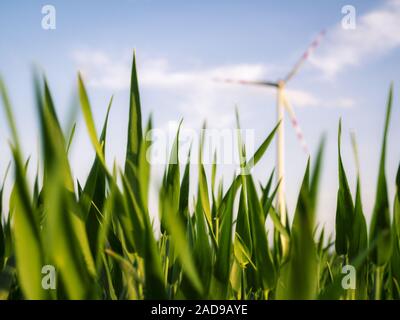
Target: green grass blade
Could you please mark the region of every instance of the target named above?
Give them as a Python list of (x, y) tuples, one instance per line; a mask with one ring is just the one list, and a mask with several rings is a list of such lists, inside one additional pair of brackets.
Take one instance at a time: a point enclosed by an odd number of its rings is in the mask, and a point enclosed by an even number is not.
[(11, 132), (14, 146), (11, 147), (15, 168), (15, 183), (14, 188), (10, 202), (10, 210), (14, 210), (10, 213), (14, 220), (12, 231), (17, 264), (17, 271), (19, 283), (26, 298), (31, 299), (43, 299), (48, 297), (47, 292), (42, 289), (41, 282), (41, 270), (44, 265), (44, 259), (38, 225), (34, 211), (32, 207), (26, 179), (26, 174), (20, 152), (18, 135), (10, 101), (7, 94), (5, 87), (0, 77), (0, 91)]
[(311, 177), (310, 186), (311, 208), (312, 211), (315, 212), (317, 208), (317, 202), (318, 190), (320, 189), (319, 184), (321, 173), (325, 144), (326, 139), (323, 136), (320, 143), (318, 148), (316, 160), (313, 169)]
[(282, 266), (280, 279), (277, 291), (277, 299), (298, 299), (302, 300), (315, 299), (317, 292), (317, 258), (316, 247), (313, 238), (314, 223), (313, 214), (311, 208), (311, 200), (309, 182), (309, 161), (306, 170), (301, 188), (291, 232), (290, 251), (287, 263)]
[(394, 201), (393, 218), (392, 230), (393, 236), (393, 250), (391, 260), (391, 270), (393, 277), (394, 286), (397, 288), (394, 294), (394, 298), (399, 299), (400, 297), (400, 285), (399, 287), (400, 281), (400, 164), (396, 176), (396, 193)]
[(391, 86), (389, 92), (386, 114), (382, 146), (377, 187), (375, 203), (371, 221), (370, 234), (370, 242), (377, 238), (377, 246), (372, 252), (372, 259), (375, 264), (382, 267), (390, 259), (392, 242), (391, 235), (391, 227), (388, 196), (385, 169), (387, 137), (391, 112), (393, 95), (393, 86)]
[(97, 137), (96, 129), (95, 126), (92, 114), (89, 99), (81, 76), (79, 73), (78, 78), (78, 84), (79, 94), (82, 112), (84, 116), (85, 121), (88, 131), (90, 139), (96, 151), (97, 156), (105, 168), (105, 161), (103, 153), (103, 148)]
[(214, 295), (222, 299), (227, 298), (228, 288), (229, 283), (231, 266), (232, 242), (232, 235), (234, 234), (233, 221), (233, 205), (235, 194), (231, 193), (228, 201), (228, 205), (225, 209), (222, 219), (221, 223), (219, 241), (219, 245), (215, 265), (215, 277), (216, 279), (215, 286), (212, 290), (217, 293)]
[[(100, 222), (102, 219), (100, 212), (102, 212), (106, 196), (106, 185), (107, 175), (99, 158), (96, 153), (95, 158), (84, 187), (79, 199), (82, 209), (82, 218), (85, 222), (90, 245), (91, 251), (95, 259), (97, 259), (96, 255), (97, 253), (97, 242), (99, 226)], [(102, 146), (102, 154), (104, 155), (107, 127), (110, 109), (112, 104), (112, 98), (111, 99), (107, 111), (100, 137), (100, 143)]]
[(339, 124), (338, 137), (338, 165), (339, 187), (337, 195), (337, 204), (335, 225), (336, 235), (335, 247), (336, 251), (339, 255), (344, 255), (348, 253), (348, 248), (350, 244), (350, 239), (352, 232), (352, 228), (354, 217), (354, 207), (352, 198), (341, 156), (341, 120)]
[[(127, 144), (126, 157), (126, 161), (130, 161), (132, 163), (136, 166), (138, 165), (139, 153), (140, 147), (142, 140), (142, 127), (141, 110), (139, 90), (137, 74), (136, 65), (136, 56), (134, 51), (133, 56), (131, 75), (130, 93), (129, 112), (128, 133)], [(128, 180), (131, 180), (131, 176), (130, 167), (126, 164), (125, 168), (125, 172), (128, 176)]]
[(264, 292), (271, 290), (275, 286), (276, 280), (276, 271), (274, 266), (269, 248), (267, 235), (264, 222), (262, 206), (258, 198), (253, 179), (250, 175), (246, 175), (246, 180), (248, 188), (247, 191), (247, 201), (251, 226), (253, 247), (254, 248), (253, 255), (255, 256), (256, 266), (258, 271), (257, 276)]

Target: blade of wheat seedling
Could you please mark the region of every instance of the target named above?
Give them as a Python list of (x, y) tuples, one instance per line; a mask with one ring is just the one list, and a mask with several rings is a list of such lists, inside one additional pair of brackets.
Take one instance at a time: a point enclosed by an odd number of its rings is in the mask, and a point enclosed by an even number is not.
[(399, 165), (396, 177), (396, 192), (394, 201), (393, 218), (392, 230), (393, 236), (393, 250), (391, 260), (391, 271), (393, 276), (394, 296), (395, 300), (400, 298), (400, 165)]
[(57, 116), (53, 100), (49, 88), (47, 79), (44, 76), (44, 101), (46, 101), (46, 106), (54, 123), (54, 128), (55, 126), (56, 130), (62, 133), (62, 131), (59, 120)]
[(36, 216), (31, 205), (30, 197), (26, 179), (25, 178), (25, 172), (20, 151), (20, 145), (18, 135), (10, 101), (7, 94), (4, 84), (0, 77), (0, 92), (8, 123), (12, 136), (13, 146), (11, 146), (15, 169), (15, 174), (14, 197), (10, 197), (10, 210), (15, 209), (12, 214), (14, 221), (12, 231), (14, 238), (14, 244), (17, 266), (18, 281), (24, 295), (28, 299), (43, 299), (49, 297), (47, 292), (43, 290), (41, 283), (41, 271), (44, 264), (44, 258), (42, 245), (39, 232), (39, 228), (36, 220)]
[(215, 230), (215, 234), (217, 243), (219, 242), (220, 234), (221, 215), (223, 214), (225, 207), (224, 209), (220, 208), (217, 202), (215, 197), (216, 195), (215, 187), (215, 183), (217, 171), (217, 154), (215, 149), (214, 152), (211, 168), (211, 183), (210, 187), (211, 205), (211, 213), (213, 224), (213, 230)]
[(264, 188), (260, 182), (260, 187), (262, 191), (261, 197), (261, 201), (264, 211), (264, 219), (266, 220), (268, 213), (265, 209), (266, 209), (266, 205), (267, 205), (271, 197), (270, 198), (270, 193), (274, 176), (274, 171), (273, 169), (269, 177), (265, 186)]
[(123, 209), (119, 216), (120, 222), (125, 234), (127, 242), (127, 249), (131, 252), (137, 252), (140, 256), (144, 256), (144, 239), (145, 221), (144, 214), (141, 207), (139, 205), (136, 197), (128, 180), (126, 175), (121, 174), (122, 181), (124, 193), (120, 198), (124, 206), (124, 211)]
[(110, 269), (107, 259), (105, 255), (102, 255), (103, 264), (105, 269), (107, 281), (108, 295), (109, 299), (113, 300), (117, 300), (118, 299), (115, 288), (114, 289), (113, 279), (113, 275)]
[[(274, 226), (278, 232), (289, 240), (290, 240), (290, 235), (287, 228), (284, 227), (281, 222), (278, 214), (275, 209), (272, 205), (272, 201), (274, 200), (274, 197), (271, 197), (266, 205), (264, 209), (264, 211), (268, 210), (269, 213)], [(275, 196), (277, 191), (277, 188), (276, 188), (273, 195)]]
[[(43, 143), (44, 159), (44, 175), (46, 179), (47, 169), (52, 167), (54, 158), (53, 157), (55, 153), (63, 154), (60, 149), (62, 146), (66, 151), (66, 143), (64, 137), (55, 109), (48, 84), (46, 79), (40, 80), (37, 74), (35, 74), (34, 81), (36, 101), (36, 105), (41, 127), (41, 135)], [(66, 188), (72, 192), (74, 188), (72, 176), (69, 166), (67, 157), (63, 157), (63, 177)]]
[(298, 299), (302, 300), (315, 299), (317, 292), (317, 258), (316, 247), (313, 239), (314, 219), (311, 207), (311, 200), (309, 182), (309, 161), (308, 161), (306, 170), (300, 192), (297, 204), (291, 232), (290, 250), (288, 260), (281, 268), (281, 276), (278, 282), (277, 295), (277, 299)]
[(257, 277), (266, 298), (268, 296), (268, 292), (276, 285), (276, 272), (269, 249), (268, 240), (263, 217), (263, 210), (260, 202), (258, 198), (253, 179), (251, 175), (246, 175), (247, 191), (247, 204), (249, 212), (250, 224), (250, 229), (252, 233), (252, 240), (254, 249), (253, 254), (255, 258), (257, 270)]
[(67, 154), (68, 154), (74, 137), (76, 128), (76, 123), (73, 123), (70, 134), (69, 136), (66, 150)]
[(124, 280), (126, 287), (126, 295), (129, 300), (137, 300), (140, 296), (138, 285), (143, 283), (142, 279), (135, 268), (132, 265), (131, 261), (122, 256), (115, 252), (109, 249), (105, 249), (105, 253), (117, 262), (121, 267), (122, 271), (124, 275)]
[[(156, 242), (154, 238), (152, 226), (150, 222), (150, 218), (148, 212), (142, 212), (143, 209), (139, 207), (126, 175), (122, 175), (125, 192), (129, 196), (130, 202), (130, 206), (128, 206), (134, 210), (129, 210), (134, 213), (131, 217), (134, 220), (122, 220), (122, 224), (125, 221), (129, 221), (132, 229), (134, 241), (134, 248), (136, 249), (140, 256), (144, 258), (145, 286), (145, 290), (144, 295), (146, 299), (165, 299), (166, 295), (164, 286), (160, 255), (157, 249)], [(132, 169), (132, 174), (136, 174), (138, 173)]]
[[(102, 213), (106, 195), (106, 185), (107, 175), (103, 168), (101, 161), (96, 153), (95, 159), (91, 168), (83, 190), (79, 198), (79, 201), (82, 207), (83, 215), (83, 219), (86, 224), (86, 228), (92, 253), (97, 260), (96, 254), (97, 252), (97, 243), (99, 224), (102, 219), (100, 212)], [(104, 156), (108, 120), (113, 98), (111, 98), (107, 111), (100, 137), (100, 143), (102, 146), (102, 153)]]
[(164, 204), (164, 216), (165, 226), (171, 239), (171, 243), (175, 250), (174, 250), (182, 266), (183, 271), (191, 282), (194, 288), (199, 294), (203, 294), (203, 286), (199, 276), (197, 270), (186, 236), (185, 232), (185, 228), (181, 221), (178, 218), (177, 212), (173, 211), (175, 205), (171, 203), (171, 199), (166, 194)]
[(180, 189), (180, 179), (179, 156), (179, 136), (182, 123), (182, 119), (179, 124), (176, 136), (173, 143), (169, 161), (167, 171), (164, 188), (167, 194), (170, 198), (173, 212), (177, 213), (179, 209)]
[(336, 237), (335, 246), (336, 252), (340, 255), (347, 255), (350, 243), (350, 239), (352, 235), (352, 227), (354, 219), (354, 207), (352, 197), (346, 175), (342, 160), (341, 153), (341, 121), (339, 122), (338, 139), (338, 165), (339, 187), (337, 195), (336, 224), (335, 228), (336, 232)]
[[(144, 259), (145, 287), (144, 297), (147, 299), (162, 299), (166, 298), (166, 294), (163, 282), (163, 278), (160, 255), (158, 251), (154, 237), (147, 206), (147, 196), (149, 183), (150, 169), (147, 157), (148, 150), (150, 146), (151, 135), (140, 146), (140, 150), (138, 156), (138, 168), (127, 158), (127, 164), (129, 167), (130, 177), (133, 177), (137, 183), (136, 192), (132, 189), (132, 185), (128, 180), (128, 174), (121, 175), (126, 196), (122, 200), (125, 206), (125, 213), (120, 216), (122, 226), (128, 239), (131, 243), (131, 248), (139, 254)], [(146, 131), (146, 136), (150, 133), (152, 126), (150, 117)]]
[(36, 93), (37, 105), (44, 141), (44, 153), (46, 162), (43, 187), (44, 209), (47, 214), (44, 230), (44, 238), (48, 243), (49, 258), (54, 262), (69, 298), (78, 299), (95, 297), (94, 288), (95, 267), (93, 258), (90, 250), (84, 223), (81, 219), (81, 214), (77, 205), (73, 189), (72, 177), (67, 156), (64, 137), (60, 127), (48, 87), (45, 80), (44, 89), (44, 95), (41, 94), (40, 86), (36, 80)]
[[(192, 250), (197, 271), (202, 282), (204, 291), (208, 293), (212, 274), (212, 266), (213, 248), (211, 244), (210, 235), (207, 222), (203, 210), (198, 189), (197, 194), (197, 200), (195, 203), (194, 214), (190, 222), (193, 226), (193, 231), (194, 237)], [(184, 296), (189, 299), (198, 299), (203, 297), (193, 288), (194, 286), (190, 280), (184, 275), (181, 285)]]
[(212, 219), (212, 217), (208, 192), (208, 188), (206, 175), (203, 164), (203, 157), (204, 137), (205, 125), (204, 123), (199, 149), (199, 174), (198, 172), (199, 178), (199, 184), (198, 182), (199, 190), (199, 195), (203, 210), (211, 233), (214, 234)]
[(215, 195), (215, 186), (216, 182), (217, 166), (217, 152), (215, 149), (214, 152), (212, 166), (211, 183), (211, 187), (213, 198)]
[(145, 137), (140, 147), (138, 167), (138, 176), (139, 184), (141, 199), (141, 204), (146, 211), (148, 208), (148, 197), (150, 181), (150, 173), (151, 169), (150, 162), (151, 161), (150, 156), (150, 150), (152, 139), (152, 118), (150, 114), (145, 130)]
[[(136, 65), (136, 56), (134, 51), (133, 56), (131, 74), (130, 94), (129, 111), (128, 134), (126, 154), (126, 161), (130, 160), (129, 161), (136, 166), (138, 165), (138, 156), (140, 148), (140, 144), (142, 143), (142, 127), (141, 110), (139, 90), (137, 74)], [(125, 166), (125, 172), (128, 177), (129, 182), (133, 184), (133, 179), (131, 170), (127, 163)]]
[(219, 245), (216, 259), (214, 269), (215, 267), (215, 277), (214, 286), (212, 289), (212, 295), (221, 299), (226, 299), (227, 297), (229, 282), (229, 277), (231, 268), (232, 238), (232, 234), (234, 233), (233, 222), (233, 204), (235, 195), (232, 191), (228, 199), (228, 205), (225, 209), (223, 214), (220, 228)]
[(371, 256), (373, 263), (377, 266), (376, 270), (375, 285), (375, 299), (381, 299), (382, 291), (382, 284), (384, 267), (389, 260), (392, 253), (392, 241), (390, 215), (387, 186), (385, 170), (387, 139), (392, 105), (393, 89), (393, 85), (391, 85), (388, 98), (385, 121), (384, 130), (381, 153), (377, 186), (375, 202), (370, 228), (370, 241), (377, 239), (377, 246), (372, 252)]
[(139, 171), (138, 175), (142, 205), (146, 213), (144, 217), (145, 237), (145, 254), (144, 258), (145, 270), (145, 281), (146, 287), (145, 294), (145, 298), (150, 299), (164, 299), (167, 297), (166, 290), (163, 279), (162, 267), (160, 253), (158, 250), (156, 241), (153, 234), (153, 229), (150, 221), (150, 217), (148, 211), (148, 194), (150, 175), (150, 166), (149, 159), (147, 158), (151, 143), (152, 138), (151, 134), (152, 126), (152, 119), (150, 116), (145, 131), (145, 138), (140, 147), (139, 160), (138, 167)]
[[(350, 262), (358, 256), (359, 252), (364, 252), (368, 247), (368, 243), (367, 226), (362, 207), (360, 173), (358, 156), (357, 145), (354, 134), (352, 136), (352, 142), (356, 165), (357, 171), (356, 196), (355, 197), (354, 220), (353, 227), (349, 249), (349, 256)], [(358, 299), (367, 299), (367, 286), (368, 280), (367, 278), (368, 268), (367, 264), (363, 264), (358, 271), (357, 284), (357, 288), (356, 293)]]
[(179, 209), (179, 213), (184, 224), (187, 225), (189, 217), (189, 197), (190, 175), (190, 157), (191, 151), (189, 150), (186, 163), (184, 172), (180, 188)]
[[(276, 132), (279, 125), (279, 123), (270, 133), (266, 138), (247, 163), (245, 167), (246, 172), (250, 172), (253, 167), (259, 162), (268, 148), (274, 137)], [(226, 205), (226, 203), (230, 189), (237, 189), (241, 186), (242, 180), (242, 175), (238, 175), (233, 181), (229, 187), (228, 190), (222, 200), (220, 206), (222, 206)]]
[(236, 224), (235, 243), (235, 256), (241, 266), (244, 267), (248, 264), (251, 258), (253, 251), (252, 235), (250, 231), (250, 223), (248, 214), (246, 208), (245, 198), (243, 189), (242, 188), (240, 195), (238, 211)]
[(314, 213), (315, 212), (317, 208), (317, 197), (318, 195), (320, 178), (322, 167), (323, 158), (326, 138), (325, 135), (321, 140), (318, 148), (316, 160), (313, 169), (311, 176), (310, 185), (311, 208), (311, 209)]
[(30, 199), (28, 192), (27, 183), (25, 179), (25, 170), (21, 165), (19, 151), (13, 148), (13, 154), (15, 166), (16, 184), (16, 196), (14, 199), (14, 209), (12, 234), (15, 236), (14, 241), (17, 263), (17, 268), (19, 283), (23, 291), (24, 295), (27, 299), (45, 299), (49, 297), (47, 291), (43, 290), (42, 285), (42, 268), (45, 264), (43, 249), (35, 216), (33, 209), (30, 205)]
[(11, 164), (11, 161), (7, 166), (0, 191), (0, 274), (3, 269), (6, 256), (6, 242), (5, 233), (3, 229), (3, 197), (5, 184)]
[(163, 186), (160, 192), (162, 208), (162, 218), (174, 252), (179, 260), (183, 271), (191, 282), (192, 286), (200, 295), (203, 291), (203, 287), (201, 283), (191, 250), (185, 232), (185, 226), (184, 221), (181, 220), (178, 212), (179, 208), (180, 184), (179, 161), (179, 135), (181, 123), (178, 128), (177, 133), (172, 148), (166, 176)]
[(103, 219), (99, 223), (99, 229), (97, 233), (97, 241), (96, 248), (97, 252), (94, 255), (96, 263), (96, 274), (100, 274), (101, 269), (104, 256), (104, 250), (108, 236), (109, 230), (111, 226), (112, 222), (112, 214), (115, 209), (115, 201), (117, 185), (113, 184), (110, 189), (108, 196), (105, 201), (103, 211), (104, 215)]
[[(256, 267), (254, 263), (251, 262), (253, 253), (253, 243), (251, 227), (251, 223), (247, 207), (247, 195), (246, 186), (247, 182), (245, 175), (241, 174), (236, 177), (229, 188), (227, 194), (231, 189), (235, 190), (242, 185), (242, 190), (240, 194), (239, 208), (237, 218), (236, 235), (235, 233), (234, 250), (235, 256), (242, 269), (242, 280), (246, 278), (244, 269), (249, 262), (251, 267), (246, 272), (248, 278), (249, 276), (251, 283), (257, 280), (255, 275)], [(242, 153), (244, 150), (241, 143), (239, 117), (237, 112), (236, 114), (238, 133), (238, 141), (239, 159), (241, 159), (242, 173), (249, 173), (252, 168), (258, 163), (268, 148), (274, 136), (279, 125), (279, 123), (266, 138), (247, 163), (245, 163), (245, 155)], [(221, 206), (225, 205), (227, 199), (226, 195), (221, 202)], [(242, 283), (242, 289), (244, 289), (243, 284), (243, 280)], [(263, 218), (265, 216), (263, 212)]]
[(96, 130), (91, 111), (89, 99), (83, 82), (82, 78), (80, 74), (78, 74), (78, 86), (82, 112), (84, 116), (89, 136), (94, 147), (97, 155), (104, 167), (106, 167), (104, 158), (103, 153), (103, 149), (101, 144), (98, 140)]
[[(235, 109), (237, 137), (237, 146), (240, 169), (240, 173), (237, 177), (238, 185), (232, 184), (233, 187), (237, 188), (241, 185), (241, 190), (239, 202), (239, 207), (237, 219), (237, 231), (235, 239), (235, 252), (237, 260), (242, 269), (241, 275), (243, 279), (246, 277), (250, 287), (258, 289), (263, 286), (261, 284), (262, 280), (257, 275), (257, 260), (255, 254), (256, 247), (254, 245), (256, 241), (254, 231), (252, 228), (253, 224), (249, 212), (249, 198), (246, 175), (250, 174), (250, 168), (254, 162), (252, 161), (246, 166), (246, 151), (245, 146), (242, 141), (240, 122), (238, 111), (239, 110)], [(246, 288), (242, 280), (241, 287), (242, 291)], [(252, 259), (255, 263), (247, 267), (247, 265)]]
[(379, 169), (379, 172), (376, 195), (375, 204), (372, 216), (370, 231), (370, 240), (378, 239), (377, 249), (373, 251), (372, 256), (373, 262), (378, 266), (382, 266), (387, 262), (390, 257), (391, 251), (391, 236), (390, 227), (391, 229), (387, 186), (385, 172), (386, 151), (387, 137), (392, 106), (393, 86), (390, 87), (390, 88), (387, 106), (384, 131), (382, 145)]

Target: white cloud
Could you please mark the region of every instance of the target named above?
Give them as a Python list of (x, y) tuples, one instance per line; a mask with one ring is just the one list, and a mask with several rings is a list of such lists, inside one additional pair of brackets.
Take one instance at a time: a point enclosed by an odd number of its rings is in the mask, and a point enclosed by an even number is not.
[[(262, 64), (238, 64), (210, 67), (201, 69), (185, 70), (179, 70), (172, 68), (166, 59), (142, 59), (138, 56), (138, 73), (141, 87), (145, 90), (165, 90), (173, 95), (173, 101), (163, 101), (159, 104), (167, 107), (171, 106), (177, 109), (187, 125), (198, 126), (203, 120), (207, 120), (209, 126), (216, 127), (226, 127), (234, 124), (234, 109), (235, 103), (241, 105), (245, 103), (254, 106), (267, 105), (273, 107), (275, 103), (276, 91), (272, 88), (267, 88), (252, 86), (244, 86), (213, 81), (216, 79), (228, 78), (247, 80), (257, 80), (268, 79), (268, 74), (274, 73), (275, 67)], [(128, 55), (118, 58), (111, 57), (102, 51), (82, 50), (73, 53), (73, 58), (89, 86), (116, 91), (129, 89), (130, 77), (130, 59)], [(294, 107), (351, 107), (355, 103), (350, 99), (320, 99), (311, 92), (301, 89), (295, 89), (287, 88), (287, 95)]]
[(309, 92), (302, 90), (291, 89), (287, 89), (287, 95), (291, 102), (292, 103), (297, 107), (320, 107), (321, 105), (321, 101), (315, 96)]
[(220, 67), (210, 68), (203, 70), (181, 71), (172, 71), (167, 60), (163, 59), (156, 59), (154, 60), (148, 60), (143, 62), (141, 76), (140, 75), (141, 84), (156, 87), (166, 87), (187, 86), (214, 83), (213, 79), (218, 78), (228, 78), (249, 80), (252, 79), (260, 79), (264, 78), (267, 70), (266, 66), (261, 64), (245, 64), (229, 65)]
[(400, 0), (391, 0), (385, 2), (382, 6), (361, 16), (357, 16), (356, 24), (356, 28), (352, 30), (342, 28), (341, 24), (337, 25), (333, 30), (329, 32), (326, 39), (321, 47), (310, 59), (312, 64), (323, 71), (326, 77), (331, 78), (346, 68), (360, 65), (371, 59), (377, 58), (400, 46)]
[[(166, 90), (174, 93), (174, 97), (177, 97), (176, 101), (163, 101), (163, 105), (169, 105), (173, 104), (184, 118), (186, 124), (207, 120), (210, 126), (221, 127), (228, 126), (233, 123), (234, 116), (232, 99), (242, 101), (251, 94), (258, 96), (271, 91), (251, 88), (244, 90), (238, 90), (238, 86), (215, 82), (213, 78), (262, 79), (266, 76), (268, 68), (263, 64), (242, 64), (222, 66), (211, 68), (183, 71), (172, 69), (166, 59), (142, 59), (138, 56), (138, 73), (142, 89), (161, 90)], [(78, 50), (71, 55), (89, 86), (116, 91), (128, 89), (130, 78), (130, 61), (128, 57), (115, 59), (102, 51)]]
[(287, 89), (287, 95), (289, 100), (293, 103), (295, 107), (308, 107), (331, 108), (351, 108), (356, 105), (356, 101), (351, 98), (322, 99), (306, 91), (302, 90)]
[(350, 98), (341, 98), (335, 101), (334, 102), (333, 106), (344, 108), (351, 108), (355, 106), (356, 105), (356, 101)]
[(180, 98), (177, 107), (185, 119), (185, 123), (204, 121), (206, 118), (209, 125), (215, 127), (225, 127), (234, 123), (234, 116), (232, 99), (239, 101), (243, 101), (252, 93), (259, 96), (264, 94), (264, 90), (254, 92), (254, 88), (247, 88), (247, 90), (238, 90), (238, 86), (220, 83), (213, 80), (217, 78), (224, 78), (243, 79), (247, 80), (254, 79), (263, 79), (267, 73), (268, 68), (264, 65), (260, 64), (242, 64), (221, 66), (199, 70), (179, 71), (172, 70), (168, 62), (164, 59), (151, 60), (143, 61), (140, 73), (140, 82), (142, 87), (146, 87), (154, 89), (172, 89)]
[[(138, 59), (139, 67), (140, 84), (143, 86), (148, 86), (160, 88), (166, 88), (182, 86), (189, 86), (213, 82), (213, 78), (231, 78), (248, 80), (264, 78), (267, 70), (266, 66), (261, 64), (242, 64), (222, 66), (200, 70), (184, 71), (177, 71), (171, 70), (169, 63), (166, 59), (159, 58), (157, 59)], [(129, 88), (130, 73), (130, 61), (127, 57), (122, 59), (113, 59), (108, 55), (102, 51), (90, 50), (78, 50), (72, 53), (72, 57), (81, 72), (85, 75), (90, 86), (117, 90), (121, 90)]]
[(89, 86), (111, 89), (112, 90), (121, 90), (129, 87), (130, 72), (129, 59), (111, 59), (110, 56), (103, 52), (98, 50), (77, 50), (72, 53), (73, 59), (77, 65), (79, 70), (83, 75)]

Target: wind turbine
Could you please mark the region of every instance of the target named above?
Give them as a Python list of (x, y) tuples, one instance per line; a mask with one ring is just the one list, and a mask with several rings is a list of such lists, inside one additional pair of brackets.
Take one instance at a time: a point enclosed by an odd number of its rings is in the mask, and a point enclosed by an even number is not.
[[(296, 132), (297, 137), (305, 152), (308, 154), (308, 149), (302, 132), (293, 109), (286, 95), (285, 90), (286, 85), (298, 72), (304, 63), (318, 46), (321, 40), (325, 36), (325, 31), (321, 31), (315, 39), (309, 46), (288, 74), (284, 78), (277, 81), (250, 81), (234, 79), (217, 79), (215, 80), (230, 83), (245, 85), (252, 85), (276, 88), (277, 90), (277, 120), (280, 124), (277, 133), (277, 152), (276, 156), (277, 168), (277, 180), (279, 184), (277, 192), (277, 201), (276, 206), (281, 218), (281, 222), (284, 227), (287, 223), (286, 218), (285, 189), (284, 151), (284, 116), (285, 108), (288, 113), (292, 124)], [(282, 250), (284, 257), (287, 252), (288, 248), (287, 238), (281, 237), (282, 243)]]

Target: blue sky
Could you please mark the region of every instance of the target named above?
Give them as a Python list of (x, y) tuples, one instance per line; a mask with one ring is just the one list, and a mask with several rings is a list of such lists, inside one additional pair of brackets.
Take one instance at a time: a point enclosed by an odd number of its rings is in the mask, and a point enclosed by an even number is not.
[[(32, 65), (39, 65), (47, 75), (62, 122), (66, 124), (76, 97), (76, 72), (81, 70), (87, 83), (97, 123), (101, 125), (110, 95), (116, 94), (110, 118), (108, 161), (122, 161), (126, 137), (129, 73), (132, 48), (136, 48), (143, 109), (146, 117), (152, 111), (156, 127), (165, 128), (183, 117), (186, 128), (199, 128), (205, 117), (211, 127), (232, 128), (235, 104), (239, 108), (243, 127), (254, 130), (257, 143), (261, 141), (276, 123), (274, 91), (215, 83), (209, 80), (215, 76), (269, 79), (275, 80), (285, 75), (321, 29), (327, 29), (327, 36), (287, 89), (312, 155), (322, 134), (327, 134), (327, 149), (323, 176), (319, 220), (333, 230), (337, 183), (337, 161), (336, 140), (339, 117), (343, 119), (343, 154), (350, 181), (354, 185), (354, 166), (349, 137), (350, 131), (355, 131), (359, 144), (365, 210), (368, 218), (373, 204), (386, 99), (390, 82), (394, 81), (395, 95), (387, 165), (389, 188), (393, 194), (394, 179), (400, 156), (400, 148), (396, 142), (400, 129), (397, 123), (400, 115), (398, 96), (400, 68), (400, 1), (394, 1), (258, 1), (232, 0), (206, 1), (182, 0), (58, 1), (15, 0), (0, 2), (0, 73), (5, 80), (12, 99), (27, 156), (36, 153), (38, 134), (32, 94)], [(307, 157), (301, 149), (288, 120), (285, 125), (287, 142), (286, 146), (287, 194), (289, 209), (293, 211)], [(76, 177), (84, 179), (93, 156), (82, 120), (80, 118), (71, 159)], [(3, 114), (0, 118), (0, 177), (5, 169), (9, 155), (7, 141), (8, 134)], [(342, 7), (348, 4), (355, 6), (357, 22), (355, 31), (341, 28)], [(56, 9), (56, 30), (42, 30), (42, 5), (52, 4)], [(263, 181), (274, 165), (274, 148), (254, 172)]]

